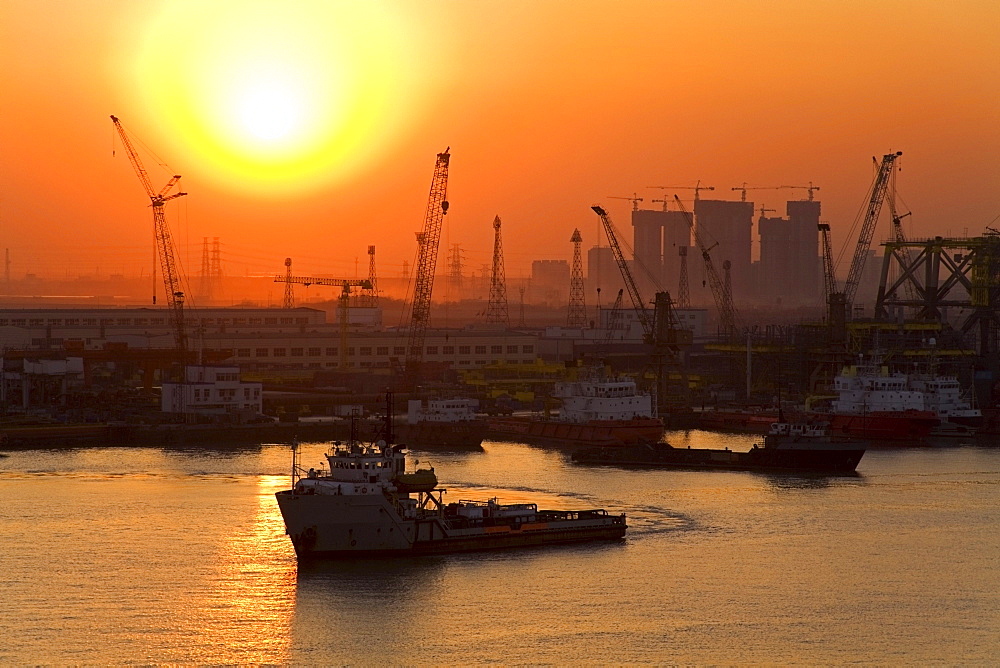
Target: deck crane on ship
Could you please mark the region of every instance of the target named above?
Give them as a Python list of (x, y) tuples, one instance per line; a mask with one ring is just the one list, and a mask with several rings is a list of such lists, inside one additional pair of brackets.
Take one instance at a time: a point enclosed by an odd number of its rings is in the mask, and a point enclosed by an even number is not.
[[(159, 191), (155, 189), (129, 136), (115, 115), (110, 116), (125, 149), (131, 163), (150, 201), (153, 214), (154, 232), (164, 286), (177, 348), (183, 361), (187, 348), (187, 340), (184, 310), (184, 293), (181, 286), (182, 279), (175, 255), (172, 238), (166, 221), (164, 209), (166, 202), (187, 195), (184, 191), (171, 192), (181, 179), (181, 175), (173, 175)], [(155, 293), (152, 302), (155, 304)]]

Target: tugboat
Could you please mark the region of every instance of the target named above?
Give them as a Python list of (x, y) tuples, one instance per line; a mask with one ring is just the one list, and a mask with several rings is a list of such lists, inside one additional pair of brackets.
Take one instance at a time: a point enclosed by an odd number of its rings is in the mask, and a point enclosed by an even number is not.
[(775, 422), (761, 444), (755, 444), (749, 452), (739, 452), (723, 449), (674, 448), (667, 443), (644, 444), (625, 448), (595, 448), (574, 453), (572, 460), (580, 464), (612, 465), (636, 467), (714, 469), (773, 472), (802, 472), (832, 474), (849, 474), (854, 472), (866, 451), (865, 445), (856, 441), (831, 437), (824, 425)]
[(665, 429), (663, 421), (656, 415), (651, 395), (638, 392), (635, 381), (629, 378), (610, 377), (601, 369), (588, 371), (578, 381), (557, 383), (552, 394), (563, 401), (557, 418), (545, 419), (526, 417), (497, 417), (489, 420), (489, 431), (493, 436), (546, 445), (594, 446), (619, 447), (646, 442), (656, 442), (663, 436)]
[(539, 509), (535, 503), (501, 504), (496, 498), (485, 501), (464, 500), (446, 504), (433, 467), (406, 471), (406, 446), (391, 444), (391, 395), (387, 397), (386, 439), (370, 444), (336, 442), (326, 456), (329, 468), (303, 470), (297, 463), (297, 449), (293, 446), (292, 488), (275, 493), (285, 526), (299, 560), (372, 555), (436, 554), (591, 541), (622, 540), (627, 530), (625, 514), (613, 515), (602, 509), (564, 511)]

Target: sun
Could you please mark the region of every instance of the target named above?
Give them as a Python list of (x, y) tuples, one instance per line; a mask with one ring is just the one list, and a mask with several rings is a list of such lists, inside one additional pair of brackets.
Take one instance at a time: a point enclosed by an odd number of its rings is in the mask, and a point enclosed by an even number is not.
[(421, 104), (409, 64), (416, 56), (416, 41), (408, 37), (403, 16), (388, 11), (383, 3), (275, 2), (256, 0), (197, 2), (175, 0), (166, 4), (148, 29), (133, 74), (148, 114), (196, 160), (204, 176), (242, 188), (248, 185), (265, 192), (300, 191), (325, 186), (377, 158), (417, 114)]

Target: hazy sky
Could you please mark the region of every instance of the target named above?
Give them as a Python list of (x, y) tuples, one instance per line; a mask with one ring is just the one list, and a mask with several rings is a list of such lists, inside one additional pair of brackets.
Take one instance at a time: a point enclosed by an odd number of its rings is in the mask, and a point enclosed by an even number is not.
[[(652, 185), (714, 185), (719, 199), (738, 199), (734, 186), (816, 185), (839, 252), (872, 178), (871, 156), (902, 149), (898, 183), (912, 236), (979, 234), (1000, 212), (1000, 2), (982, 1), (645, 2), (593, 0), (348, 2), (0, 0), (0, 248), (11, 248), (13, 274), (149, 273), (153, 262), (151, 217), (143, 191), (112, 129), (112, 113), (150, 150), (142, 156), (156, 188), (178, 172), (189, 195), (166, 206), (187, 272), (200, 270), (202, 237), (220, 237), (226, 273), (282, 272), (284, 257), (292, 256), (296, 272), (354, 276), (355, 258), (365, 273), (367, 244), (376, 244), (380, 274), (398, 274), (404, 261), (413, 261), (436, 152), (452, 147), (449, 209), (438, 268), (443, 269), (449, 244), (462, 244), (470, 270), (490, 262), (493, 215), (502, 216), (508, 277), (525, 276), (533, 258), (569, 258), (573, 228), (580, 227), (586, 248), (594, 245), (599, 221), (589, 205), (603, 201), (630, 240), (629, 203), (609, 196), (662, 197)], [(781, 211), (792, 191), (758, 190), (747, 198)]]

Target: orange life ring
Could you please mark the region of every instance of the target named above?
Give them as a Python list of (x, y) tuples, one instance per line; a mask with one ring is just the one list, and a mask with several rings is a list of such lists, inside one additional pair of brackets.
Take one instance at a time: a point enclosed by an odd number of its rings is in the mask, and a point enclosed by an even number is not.
[(363, 487), (361, 489), (361, 493), (364, 494), (368, 493), (367, 492), (367, 488)]

